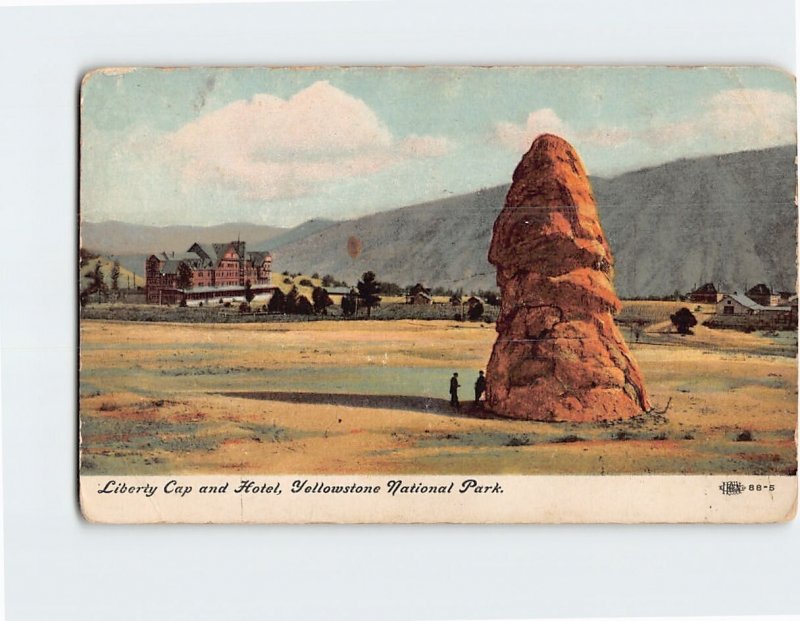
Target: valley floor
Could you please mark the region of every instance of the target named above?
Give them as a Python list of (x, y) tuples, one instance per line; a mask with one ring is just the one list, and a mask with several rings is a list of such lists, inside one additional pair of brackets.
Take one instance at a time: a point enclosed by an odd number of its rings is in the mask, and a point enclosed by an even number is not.
[[(80, 419), (82, 474), (308, 473), (547, 474), (690, 473), (790, 474), (796, 472), (797, 333), (749, 334), (698, 327), (694, 336), (670, 334), (668, 325), (654, 321), (631, 350), (640, 363), (655, 409), (664, 412), (614, 424), (577, 424), (526, 422), (489, 418), (480, 406), (471, 405), (472, 385), (479, 369), (485, 368), (496, 334), (493, 324), (446, 321), (382, 321), (239, 324), (176, 324), (82, 320), (81, 329)], [(453, 413), (448, 402), (448, 381), (454, 370), (461, 376), (462, 413)]]

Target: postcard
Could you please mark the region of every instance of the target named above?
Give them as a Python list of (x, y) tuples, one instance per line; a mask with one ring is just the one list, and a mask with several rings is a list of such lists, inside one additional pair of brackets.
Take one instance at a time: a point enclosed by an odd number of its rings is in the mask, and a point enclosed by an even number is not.
[(87, 73), (81, 85), (79, 303), (79, 493), (83, 515), (93, 523), (517, 522), (778, 522), (794, 518), (797, 498), (797, 193), (795, 79), (770, 67), (429, 67), (267, 67), (105, 68)]

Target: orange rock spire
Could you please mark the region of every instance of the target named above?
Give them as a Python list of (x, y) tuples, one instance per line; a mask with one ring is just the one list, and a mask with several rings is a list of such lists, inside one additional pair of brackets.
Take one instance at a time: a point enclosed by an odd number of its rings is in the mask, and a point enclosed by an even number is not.
[(642, 375), (612, 318), (621, 308), (612, 284), (614, 259), (601, 226), (588, 177), (574, 148), (558, 136), (543, 134), (536, 139), (515, 170), (505, 206), (495, 222), (488, 260), (497, 267), (497, 281), (501, 291), (501, 310), (497, 325), (498, 334), (487, 370), (487, 397), (489, 407), (498, 414), (513, 418), (535, 420), (589, 421), (628, 418), (650, 409)]

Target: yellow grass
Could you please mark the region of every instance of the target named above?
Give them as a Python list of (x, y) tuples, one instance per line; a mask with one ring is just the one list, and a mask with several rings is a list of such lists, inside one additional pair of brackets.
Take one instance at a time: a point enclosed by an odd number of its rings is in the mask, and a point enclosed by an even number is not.
[[(272, 274), (272, 284), (278, 288), (285, 294), (289, 293), (293, 286), (296, 286), (300, 295), (304, 296), (310, 301), (312, 301), (312, 294), (314, 287), (321, 286), (321, 279), (305, 275), (289, 276), (282, 274)], [(299, 283), (304, 280), (308, 280), (313, 283), (313, 286), (301, 285)], [(287, 284), (286, 280), (290, 280)]]
[[(111, 275), (114, 263), (113, 261), (105, 257), (97, 257), (99, 258), (89, 260), (86, 265), (80, 269), (81, 277), (80, 281), (81, 287), (85, 287), (89, 283), (89, 279), (85, 277), (94, 272), (95, 267), (99, 263), (106, 284), (110, 290), (112, 284)], [(134, 289), (138, 286), (144, 287), (145, 283), (145, 279), (120, 265), (120, 273), (118, 283), (118, 287), (122, 290), (127, 288), (130, 281), (130, 288)]]
[[(650, 415), (615, 425), (524, 422), (474, 417), (486, 413), (465, 403), (462, 414), (452, 413), (446, 400), (451, 372), (460, 372), (462, 402), (468, 402), (476, 372), (485, 367), (496, 335), (493, 326), (452, 322), (411, 320), (211, 325), (162, 324), (84, 321), (81, 327), (81, 407), (84, 473), (565, 473), (782, 473), (796, 470), (796, 359), (770, 353), (775, 339), (752, 334), (708, 330), (693, 337), (648, 332), (649, 342), (632, 346), (657, 410), (669, 407), (665, 416)], [(736, 441), (745, 430), (754, 436), (751, 442)]]

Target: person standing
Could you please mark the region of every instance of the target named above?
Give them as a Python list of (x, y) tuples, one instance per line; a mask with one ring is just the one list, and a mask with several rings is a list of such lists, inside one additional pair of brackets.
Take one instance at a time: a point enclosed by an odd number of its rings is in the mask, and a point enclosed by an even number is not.
[(481, 370), (477, 379), (474, 386), (475, 392), (475, 405), (478, 405), (482, 395), (486, 390), (486, 380), (483, 369)]
[(450, 395), (451, 397), (450, 404), (455, 410), (460, 410), (460, 405), (458, 397), (458, 389), (460, 385), (458, 381), (458, 373), (454, 373), (450, 381)]

